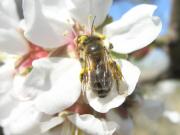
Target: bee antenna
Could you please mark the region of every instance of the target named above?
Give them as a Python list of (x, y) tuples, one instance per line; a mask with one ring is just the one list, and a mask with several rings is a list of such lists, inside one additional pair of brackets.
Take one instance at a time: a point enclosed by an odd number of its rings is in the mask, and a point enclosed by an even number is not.
[(94, 16), (91, 27), (91, 36), (93, 34), (94, 30), (94, 25), (96, 17), (97, 16)]

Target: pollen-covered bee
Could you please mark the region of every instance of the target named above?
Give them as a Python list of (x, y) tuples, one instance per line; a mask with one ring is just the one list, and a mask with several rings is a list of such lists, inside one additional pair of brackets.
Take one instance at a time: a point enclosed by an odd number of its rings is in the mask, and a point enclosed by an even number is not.
[(80, 77), (82, 85), (82, 90), (84, 91), (88, 89), (90, 89), (94, 92), (101, 98), (102, 98), (106, 97), (113, 87), (114, 83), (116, 86), (118, 92), (119, 90), (119, 81), (122, 80), (122, 74), (120, 68), (113, 59), (112, 59), (108, 49), (104, 46), (104, 37), (100, 35), (79, 35), (76, 41), (78, 49), (79, 55), (82, 65), (82, 71)]

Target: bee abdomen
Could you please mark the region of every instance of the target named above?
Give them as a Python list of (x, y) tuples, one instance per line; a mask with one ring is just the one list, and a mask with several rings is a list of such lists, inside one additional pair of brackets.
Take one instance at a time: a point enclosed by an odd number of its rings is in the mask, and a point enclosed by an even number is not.
[(102, 98), (106, 97), (111, 89), (112, 85), (111, 87), (111, 81), (102, 80), (97, 82), (96, 80), (91, 86), (93, 91), (101, 98)]
[(98, 96), (101, 98), (103, 98), (107, 96), (110, 90), (102, 90), (104, 89), (97, 91)]

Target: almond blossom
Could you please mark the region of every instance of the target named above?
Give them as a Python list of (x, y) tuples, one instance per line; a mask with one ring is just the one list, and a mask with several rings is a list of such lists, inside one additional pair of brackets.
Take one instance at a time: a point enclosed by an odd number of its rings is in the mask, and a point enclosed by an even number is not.
[[(72, 107), (76, 103), (83, 102), (81, 105), (88, 104), (94, 109), (93, 112), (98, 113), (106, 113), (110, 110), (119, 106), (124, 102), (127, 96), (131, 94), (134, 90), (140, 74), (139, 69), (125, 59), (115, 59), (116, 62), (120, 67), (123, 76), (123, 80), (121, 80), (121, 90), (127, 92), (120, 94), (114, 87), (105, 98), (100, 98), (90, 90), (85, 91), (85, 95), (82, 95), (80, 78), (81, 64), (76, 54), (77, 45), (75, 41), (78, 36), (84, 34), (88, 35), (91, 30), (92, 18), (96, 17), (94, 24), (95, 29), (99, 27), (105, 20), (112, 3), (112, 0), (107, 0), (105, 3), (104, 0), (70, 0), (62, 1), (58, 0), (54, 1), (42, 0), (24, 0), (23, 5), (24, 19), (20, 26), (26, 39), (32, 43), (46, 50), (52, 51), (52, 57), (53, 53), (65, 46), (65, 53), (74, 52), (73, 57), (53, 57), (43, 58), (33, 61), (32, 65), (33, 69), (28, 75), (21, 88), (25, 90), (27, 95), (35, 92), (35, 96), (29, 101), (19, 105), (10, 115), (10, 116), (2, 122), (6, 133), (9, 134), (51, 134), (51, 128), (55, 130), (57, 126), (60, 126), (56, 134), (58, 134), (63, 125), (69, 122), (79, 129), (88, 134), (106, 135), (114, 133), (116, 128), (114, 123), (109, 124), (106, 118), (96, 117), (95, 118), (91, 112), (84, 113), (76, 112), (76, 109), (72, 110), (72, 114), (65, 117), (57, 117), (58, 115)], [(132, 9), (124, 15), (119, 20), (106, 25), (103, 29), (101, 34), (107, 36), (103, 44), (108, 48), (111, 42), (113, 45), (112, 52), (126, 54), (146, 46), (150, 43), (157, 37), (161, 29), (161, 22), (159, 18), (152, 15), (157, 7), (153, 5), (142, 4)], [(93, 120), (97, 125), (98, 129), (88, 126)], [(97, 31), (98, 34), (101, 31)], [(43, 124), (44, 121), (47, 124)], [(46, 129), (44, 133), (42, 131)], [(62, 55), (61, 53), (57, 55)], [(19, 115), (21, 119), (18, 118)]]
[[(103, 14), (108, 12), (112, 1), (108, 0), (107, 2), (99, 1), (88, 1), (84, 2), (83, 0), (76, 1), (68, 0), (64, 4), (64, 9), (57, 11), (59, 5), (62, 6), (63, 2), (57, 1), (48, 5), (46, 1), (24, 1), (24, 26), (25, 36), (34, 43), (46, 47), (50, 48), (54, 48), (58, 46), (66, 45), (72, 46), (73, 42), (69, 42), (69, 39), (61, 42), (51, 42), (49, 41), (47, 42), (44, 41), (54, 35), (52, 32), (62, 34), (67, 31), (66, 37), (62, 39), (68, 38), (69, 34), (73, 32), (72, 27), (76, 24), (72, 25), (69, 23), (69, 19), (67, 19), (65, 24), (64, 17), (60, 18), (60, 14), (65, 13), (69, 15), (65, 17), (72, 17), (70, 18), (87, 29), (83, 30), (74, 33), (74, 37), (82, 33), (87, 33), (88, 25), (88, 16), (96, 16), (95, 25), (97, 27), (102, 24), (105, 19), (107, 14), (103, 16), (101, 10), (104, 10)], [(40, 81), (43, 88), (45, 84), (49, 89), (38, 97), (36, 101), (37, 108), (41, 109), (41, 111), (48, 113), (57, 113), (58, 109), (56, 108), (61, 108), (61, 99), (55, 99), (55, 97), (50, 95), (52, 94), (57, 96), (60, 91), (64, 91), (64, 96), (61, 92), (61, 97), (69, 96), (69, 92), (65, 92), (66, 89), (72, 89), (71, 93), (80, 93), (81, 90), (78, 75), (80, 72), (81, 68), (80, 64), (76, 70), (72, 65), (78, 65), (78, 59), (66, 58), (58, 57), (59, 60), (52, 60), (55, 58), (49, 58), (40, 60), (35, 62), (33, 69), (28, 78), (26, 82), (27, 87), (32, 87), (30, 88), (37, 89), (41, 86), (36, 87)], [(136, 7), (132, 9), (118, 20), (107, 25), (103, 28), (103, 34), (107, 36), (107, 41), (113, 44), (113, 51), (120, 53), (128, 53), (146, 46), (154, 40), (158, 35), (161, 29), (161, 22), (159, 18), (152, 15), (157, 6), (151, 5), (147, 5), (143, 4)], [(137, 82), (140, 73), (139, 69), (128, 62), (128, 61), (119, 59), (118, 64), (120, 65), (121, 69), (124, 79), (121, 86), (128, 92), (124, 95), (119, 95), (115, 89), (112, 89), (108, 96), (101, 99), (91, 91), (86, 91), (86, 95), (88, 102), (92, 108), (99, 112), (104, 113), (108, 111), (113, 108), (117, 107), (123, 103), (127, 95), (130, 95), (133, 91)], [(74, 78), (72, 73), (68, 75), (68, 70), (64, 71), (65, 70), (56, 69), (57, 65), (61, 65), (61, 69), (73, 69), (77, 74), (77, 79), (69, 81), (70, 78)], [(71, 98), (74, 100), (71, 102), (69, 101), (69, 105), (65, 107), (67, 107), (72, 105), (76, 100), (79, 96), (79, 94), (75, 94), (76, 98)], [(99, 5), (103, 5), (103, 9), (98, 9)], [(57, 89), (58, 93), (54, 92), (50, 89)], [(69, 78), (65, 81), (62, 76)], [(68, 24), (71, 29), (66, 29)], [(44, 78), (46, 78), (52, 75), (49, 80)], [(35, 40), (41, 38), (42, 40), (44, 42), (40, 42), (41, 40)], [(58, 37), (59, 41), (63, 35)], [(80, 87), (75, 89), (75, 85)], [(53, 72), (57, 72), (54, 76)], [(99, 12), (94, 10), (95, 9), (99, 10)], [(51, 47), (48, 43), (49, 42), (51, 43)], [(71, 86), (66, 84), (71, 83)], [(56, 29), (58, 24), (60, 26)], [(71, 39), (74, 41), (75, 38)], [(63, 19), (63, 24), (61, 19)], [(57, 81), (59, 79), (62, 81)], [(57, 84), (55, 85), (55, 81)]]

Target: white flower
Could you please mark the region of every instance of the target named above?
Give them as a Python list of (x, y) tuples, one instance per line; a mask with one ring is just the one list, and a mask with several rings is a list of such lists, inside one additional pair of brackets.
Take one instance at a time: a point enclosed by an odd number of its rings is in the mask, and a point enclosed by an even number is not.
[[(31, 74), (29, 76), (27, 83), (30, 87), (35, 87), (32, 89), (37, 89), (38, 81), (36, 80), (44, 80), (45, 85), (49, 83), (54, 85), (51, 85), (47, 92), (45, 92), (39, 98), (38, 96), (36, 104), (43, 112), (50, 113), (55, 113), (64, 109), (70, 106), (75, 102), (78, 97), (80, 93), (80, 83), (78, 78), (80, 71), (81, 67), (79, 66), (75, 71), (73, 65), (78, 65), (79, 62), (77, 60), (67, 59), (59, 58), (60, 68), (65, 70), (60, 70), (54, 75), (52, 66), (48, 65), (57, 65), (58, 61), (54, 62), (51, 58), (48, 59), (44, 59), (34, 62), (36, 63)], [(119, 20), (105, 26), (103, 30), (103, 34), (105, 34), (110, 42), (113, 43), (113, 51), (121, 53), (128, 53), (146, 46), (154, 40), (158, 35), (161, 29), (161, 23), (159, 18), (152, 15), (157, 6), (143, 4), (145, 5), (140, 5), (132, 9), (127, 13)], [(57, 47), (64, 44), (60, 41), (53, 39), (65, 39), (62, 34), (65, 30), (70, 32), (68, 27), (73, 27), (67, 20), (65, 21), (63, 17), (61, 19), (61, 9), (57, 13), (57, 9), (60, 4), (52, 3), (47, 6), (47, 3), (43, 1), (39, 2), (40, 1), (31, 0), (33, 1), (24, 1), (24, 17), (25, 15), (24, 26), (25, 36), (30, 40), (35, 43), (45, 48), (52, 48)], [(91, 91), (86, 91), (87, 99), (91, 107), (93, 107), (96, 111), (105, 113), (111, 109), (117, 107), (123, 103), (127, 95), (131, 94), (133, 91), (137, 82), (140, 73), (139, 69), (131, 64), (125, 60), (119, 60), (117, 63), (120, 65), (124, 79), (121, 86), (127, 91), (127, 94), (123, 95), (118, 94), (114, 88), (107, 97), (101, 99)], [(77, 1), (67, 0), (67, 9), (63, 9), (63, 14), (65, 10), (71, 18), (87, 27), (88, 16), (96, 16), (95, 25), (96, 26), (100, 25), (105, 19), (104, 13), (108, 13), (111, 2), (110, 0), (102, 4), (100, 3), (103, 1), (93, 1), (87, 0), (86, 2), (82, 0)], [(59, 92), (64, 90), (62, 97), (67, 97), (72, 96), (72, 102), (70, 98), (66, 101), (67, 98), (59, 98)], [(72, 74), (68, 74), (68, 70), (66, 62), (73, 66), (68, 67), (70, 70), (74, 70), (75, 73)], [(54, 79), (51, 77), (48, 78), (44, 73), (50, 74), (52, 71)], [(76, 72), (77, 78), (73, 81), (71, 80)], [(54, 8), (51, 13), (52, 14), (48, 13), (48, 8), (52, 9)], [(69, 103), (68, 105), (64, 104), (64, 107), (62, 107), (62, 101), (65, 100), (64, 103)], [(71, 88), (73, 93), (64, 91), (68, 88), (69, 91)], [(70, 78), (68, 79), (62, 79), (64, 76)], [(102, 8), (99, 8), (99, 4), (101, 4)], [(28, 81), (33, 83), (29, 84)], [(44, 76), (41, 79), (40, 76)], [(78, 86), (79, 88), (75, 87), (73, 86)], [(55, 83), (58, 79), (59, 81)], [(125, 87), (126, 83), (128, 85)], [(95, 9), (99, 11), (95, 11)]]
[[(105, 12), (107, 14), (112, 1), (110, 0), (106, 2), (102, 0), (98, 1), (93, 0), (82, 1), (84, 0), (68, 0), (64, 3), (63, 10), (57, 10), (59, 6), (62, 6), (63, 2), (59, 4), (59, 2), (49, 2), (45, 1), (31, 0), (32, 1), (25, 0), (23, 5), (25, 18), (23, 27), (25, 32), (25, 36), (34, 43), (35, 43), (45, 48), (53, 48), (61, 46), (67, 41), (64, 36), (63, 33), (67, 31), (70, 33), (72, 32), (72, 24), (68, 22), (69, 20), (64, 19), (64, 15), (61, 19), (62, 12), (68, 14), (67, 18), (71, 17), (72, 19), (88, 28), (87, 24), (89, 16), (96, 16), (95, 26), (99, 26), (106, 18)], [(57, 113), (57, 112), (69, 107), (76, 101), (81, 92), (80, 83), (78, 77), (81, 69), (80, 64), (77, 60), (69, 58), (57, 58), (53, 60), (55, 58), (47, 58), (35, 62), (33, 69), (26, 82), (26, 87), (30, 87), (37, 90), (44, 91), (41, 95), (37, 97), (36, 106), (46, 113), (51, 114)], [(120, 53), (128, 53), (144, 47), (153, 41), (158, 35), (161, 29), (161, 20), (157, 17), (153, 16), (153, 13), (157, 6), (143, 4), (132, 9), (119, 20), (105, 26), (103, 32), (114, 46), (113, 51)], [(120, 106), (124, 101), (126, 97), (132, 93), (136, 85), (140, 73), (139, 69), (125, 60), (118, 60), (124, 79), (121, 85), (123, 90), (128, 92), (124, 95), (118, 94), (116, 90), (112, 89), (108, 96), (104, 98), (100, 98), (91, 91), (93, 90), (86, 91), (87, 99), (91, 107), (93, 107), (96, 111), (105, 113), (111, 109)], [(63, 98), (71, 96), (71, 99)]]
[[(44, 116), (50, 122), (48, 118), (69, 108), (77, 101), (81, 94), (81, 85), (79, 77), (81, 65), (78, 59), (57, 57), (58, 58), (44, 58), (33, 62), (33, 69), (22, 87), (26, 91), (25, 95), (31, 94), (36, 95), (30, 102), (20, 104), (11, 114), (7, 119), (3, 121), (3, 126), (7, 134), (41, 134), (40, 126)], [(95, 25), (96, 27), (101, 25), (105, 19), (112, 2), (112, 0), (107, 0), (107, 3), (102, 0), (69, 0), (65, 1), (31, 0), (24, 0), (23, 4), (24, 16), (24, 20), (21, 25), (26, 38), (33, 43), (44, 48), (53, 49), (68, 44), (72, 44), (72, 40), (76, 37), (79, 31), (73, 31), (72, 28), (76, 23), (78, 23), (86, 28), (85, 30), (89, 29), (89, 16), (96, 16)], [(119, 20), (104, 27), (103, 34), (107, 36), (107, 41), (113, 43), (113, 51), (120, 53), (128, 53), (144, 47), (153, 41), (158, 35), (161, 29), (161, 23), (159, 18), (152, 15), (157, 6), (143, 4), (145, 5), (140, 5), (132, 9)], [(126, 97), (132, 93), (135, 88), (140, 73), (139, 69), (127, 61), (122, 59), (116, 61), (121, 68), (123, 79), (121, 83), (121, 89), (127, 93), (123, 94), (119, 94), (114, 88), (105, 98), (100, 98), (91, 91), (93, 90), (86, 91), (86, 95), (89, 105), (97, 111), (103, 113), (107, 112), (111, 109), (120, 106), (124, 101)], [(75, 113), (72, 115), (67, 117), (68, 120), (86, 133), (95, 134), (106, 134), (108, 133), (103, 133), (106, 128), (110, 135), (115, 131), (113, 124), (107, 122), (105, 123), (91, 115), (87, 114), (80, 115)], [(27, 53), (27, 45), (18, 46), (21, 40), (17, 40), (17, 37), (21, 36), (14, 28), (16, 28), (17, 24), (11, 23), (10, 33), (3, 35), (3, 31), (9, 30), (5, 24), (1, 34), (3, 38), (2, 43), (6, 43), (10, 44), (7, 39), (14, 39), (18, 41), (18, 43), (12, 42), (15, 47), (14, 51), (10, 46), (3, 47), (1, 48), (10, 53), (15, 53), (23, 54)], [(93, 120), (95, 125), (97, 124), (98, 129), (94, 130), (94, 126), (88, 127)], [(55, 120), (56, 124), (61, 124), (61, 119), (59, 123)], [(73, 37), (68, 37), (73, 33)], [(53, 127), (51, 123), (49, 127)], [(14, 30), (16, 34), (13, 34)], [(86, 31), (80, 31), (86, 33)]]

